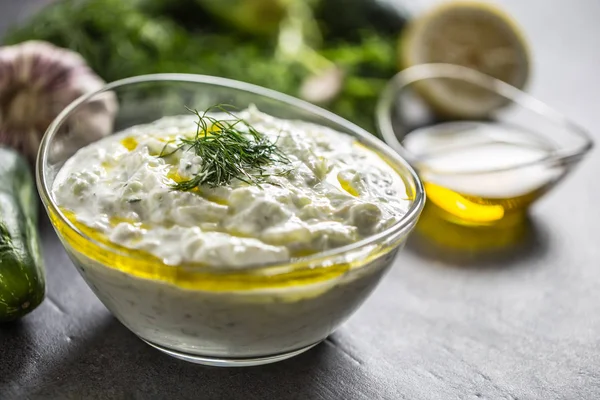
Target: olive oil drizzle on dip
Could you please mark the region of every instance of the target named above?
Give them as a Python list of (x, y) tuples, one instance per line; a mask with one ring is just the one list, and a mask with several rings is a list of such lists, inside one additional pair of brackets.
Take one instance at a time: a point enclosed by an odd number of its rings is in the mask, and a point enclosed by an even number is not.
[(82, 148), (64, 164), (52, 186), (54, 199), (65, 215), (84, 232), (94, 232), (93, 238), (137, 254), (146, 254), (168, 265), (199, 265), (244, 269), (251, 265), (283, 263), (291, 259), (350, 244), (384, 230), (398, 221), (407, 211), (412, 201), (400, 176), (375, 152), (361, 145), (352, 137), (322, 126), (304, 122), (278, 119), (251, 108), (234, 113), (221, 109), (163, 118), (149, 124), (135, 126)]

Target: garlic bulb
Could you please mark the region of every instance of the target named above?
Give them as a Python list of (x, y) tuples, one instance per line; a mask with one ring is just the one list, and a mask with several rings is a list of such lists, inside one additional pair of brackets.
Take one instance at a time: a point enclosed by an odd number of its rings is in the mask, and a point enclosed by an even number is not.
[[(83, 94), (100, 89), (105, 83), (87, 65), (84, 59), (75, 52), (57, 47), (47, 42), (35, 41), (28, 41), (16, 45), (0, 47), (0, 145), (12, 147), (23, 154), (33, 163), (42, 137), (49, 124), (71, 102)], [(67, 124), (77, 124), (80, 131), (88, 135), (88, 142), (109, 134), (111, 130), (117, 107), (116, 99), (113, 93), (107, 92), (89, 101), (68, 119)]]

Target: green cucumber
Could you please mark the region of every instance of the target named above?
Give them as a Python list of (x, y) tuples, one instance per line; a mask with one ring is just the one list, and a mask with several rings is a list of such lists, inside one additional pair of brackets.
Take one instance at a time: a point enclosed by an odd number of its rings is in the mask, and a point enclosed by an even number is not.
[(38, 197), (28, 165), (24, 158), (14, 151), (7, 148), (0, 147), (0, 322), (10, 321), (19, 318), (33, 310), (43, 301), (45, 293), (45, 275), (40, 252), (40, 244), (37, 231), (38, 213)]
[(282, 0), (199, 0), (200, 4), (210, 14), (239, 31), (257, 35), (263, 35), (272, 36), (277, 34), (281, 22), (285, 17), (286, 11), (285, 2)]
[(399, 2), (392, 2), (388, 0), (320, 0), (316, 6), (314, 13), (326, 42), (332, 42), (340, 41), (359, 42), (365, 32), (371, 32), (385, 37), (396, 38), (405, 26), (410, 16), (407, 9)]

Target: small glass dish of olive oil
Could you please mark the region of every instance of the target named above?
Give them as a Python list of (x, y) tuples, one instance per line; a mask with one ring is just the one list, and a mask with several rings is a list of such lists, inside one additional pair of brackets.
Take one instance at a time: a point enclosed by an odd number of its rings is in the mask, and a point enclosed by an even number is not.
[[(408, 160), (417, 170), (425, 186), (429, 207), (435, 208), (436, 214), (447, 221), (470, 226), (510, 225), (521, 220), (529, 206), (552, 188), (573, 169), (592, 147), (592, 141), (585, 131), (548, 106), (520, 90), (494, 78), (465, 67), (446, 64), (425, 64), (406, 69), (395, 76), (382, 93), (377, 110), (377, 122), (380, 133), (386, 142)], [(457, 96), (455, 110), (462, 110), (461, 115), (449, 115), (439, 108), (440, 102), (430, 96), (438, 96), (445, 92), (445, 102), (452, 101), (450, 96)], [(468, 100), (459, 96), (471, 96)]]

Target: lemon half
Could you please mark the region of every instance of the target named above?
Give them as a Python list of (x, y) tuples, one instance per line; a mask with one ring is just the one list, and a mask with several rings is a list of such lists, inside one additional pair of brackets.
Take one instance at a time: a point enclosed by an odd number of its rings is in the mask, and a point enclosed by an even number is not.
[[(427, 63), (448, 63), (472, 68), (521, 89), (525, 86), (529, 73), (529, 53), (520, 30), (510, 17), (500, 9), (486, 3), (461, 1), (445, 3), (436, 7), (427, 13), (413, 20), (402, 36), (400, 42), (400, 61), (402, 68)], [(482, 88), (468, 82), (454, 79), (430, 79), (418, 82), (415, 87), (428, 103), (442, 115), (463, 118), (482, 118), (506, 103), (507, 99), (487, 89)]]

